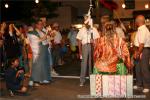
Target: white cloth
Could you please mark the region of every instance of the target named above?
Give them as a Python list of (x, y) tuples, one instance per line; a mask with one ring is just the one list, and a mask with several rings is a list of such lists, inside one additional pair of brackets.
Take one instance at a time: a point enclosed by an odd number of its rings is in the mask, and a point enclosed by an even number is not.
[(60, 44), (62, 39), (61, 33), (58, 31), (55, 32), (54, 41), (55, 44)]
[(119, 27), (116, 27), (116, 32), (118, 36), (118, 37), (123, 38), (125, 38), (125, 35), (123, 29)]
[(90, 29), (92, 28), (88, 29), (85, 27), (83, 27), (83, 29), (82, 27), (78, 33), (76, 38), (82, 41), (82, 45), (86, 44), (91, 42), (91, 34), (93, 34), (93, 39), (96, 39), (100, 37), (100, 36), (96, 28), (94, 28)]
[(48, 33), (48, 30), (45, 28), (43, 28), (42, 31), (43, 32), (46, 34)]
[(27, 36), (29, 39), (30, 45), (32, 50), (33, 56), (33, 62), (36, 61), (36, 60), (39, 55), (39, 50), (40, 52), (39, 47), (39, 37), (37, 37), (37, 36), (32, 34), (28, 34)]
[(139, 44), (142, 43), (144, 44), (144, 47), (150, 47), (150, 32), (146, 26), (144, 25), (143, 25), (139, 27), (137, 33), (135, 37), (134, 45), (138, 47), (139, 47)]

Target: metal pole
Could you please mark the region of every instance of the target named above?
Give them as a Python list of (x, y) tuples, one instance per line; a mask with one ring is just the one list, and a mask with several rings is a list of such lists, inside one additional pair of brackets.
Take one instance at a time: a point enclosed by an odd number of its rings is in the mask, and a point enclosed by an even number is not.
[[(91, 43), (91, 64), (92, 68), (90, 69), (92, 69), (90, 73), (93, 73), (94, 62), (93, 55), (94, 50), (93, 43)], [(91, 15), (92, 11), (90, 10), (93, 10), (92, 0), (90, 0), (90, 9), (89, 7), (90, 11), (90, 15), (92, 19), (92, 13)], [(91, 39), (93, 42), (93, 32), (91, 34)], [(91, 29), (93, 30), (93, 24), (92, 22)]]

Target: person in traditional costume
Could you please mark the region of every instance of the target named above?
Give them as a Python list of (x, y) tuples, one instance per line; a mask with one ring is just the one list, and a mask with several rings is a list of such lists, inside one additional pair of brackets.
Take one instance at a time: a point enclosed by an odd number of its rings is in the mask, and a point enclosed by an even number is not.
[[(115, 73), (122, 74), (126, 74), (127, 72), (127, 70), (120, 70), (120, 66), (121, 67), (124, 69), (121, 65), (117, 65), (121, 62), (126, 63), (124, 64), (128, 67), (126, 68), (131, 68), (130, 56), (129, 51), (127, 47), (126, 43), (123, 39), (119, 37), (115, 31), (114, 25), (110, 22), (107, 22), (105, 25), (105, 29), (100, 38), (96, 41), (94, 49), (94, 66), (93, 73), (98, 74), (98, 73), (105, 74), (117, 74)], [(119, 72), (122, 71), (124, 72)]]
[(49, 65), (50, 67), (49, 62), (49, 58), (48, 45), (43, 42), (43, 41), (47, 39), (47, 35), (42, 32), (43, 24), (41, 20), (37, 20), (35, 27), (36, 27), (35, 30), (34, 30), (28, 34), (29, 39), (33, 55), (33, 61), (32, 72), (31, 77), (34, 82), (35, 82), (35, 86), (39, 86), (38, 82), (39, 83), (49, 83), (50, 79), (50, 73), (49, 69), (50, 71)]

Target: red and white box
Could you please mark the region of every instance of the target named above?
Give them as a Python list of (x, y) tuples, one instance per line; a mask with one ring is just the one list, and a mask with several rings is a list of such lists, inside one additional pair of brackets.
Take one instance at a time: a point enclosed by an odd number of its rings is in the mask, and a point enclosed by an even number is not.
[(132, 97), (133, 95), (133, 76), (131, 75), (90, 75), (90, 92), (92, 96), (96, 96), (107, 97), (105, 98), (110, 97), (108, 98), (113, 97), (117, 97), (118, 99), (118, 97), (122, 98), (123, 97)]

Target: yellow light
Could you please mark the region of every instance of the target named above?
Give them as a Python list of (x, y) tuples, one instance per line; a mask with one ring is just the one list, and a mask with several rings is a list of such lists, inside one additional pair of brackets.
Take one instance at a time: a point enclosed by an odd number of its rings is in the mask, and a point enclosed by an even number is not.
[(127, 6), (124, 4), (122, 4), (122, 8), (125, 8)]
[(84, 26), (81, 24), (75, 24), (74, 27), (76, 27), (78, 29), (82, 28)]
[(5, 7), (6, 8), (10, 7), (9, 6), (6, 2)]
[(145, 4), (145, 9), (148, 9), (149, 7), (149, 5), (147, 4)]
[(39, 0), (35, 0), (35, 3), (39, 3)]

